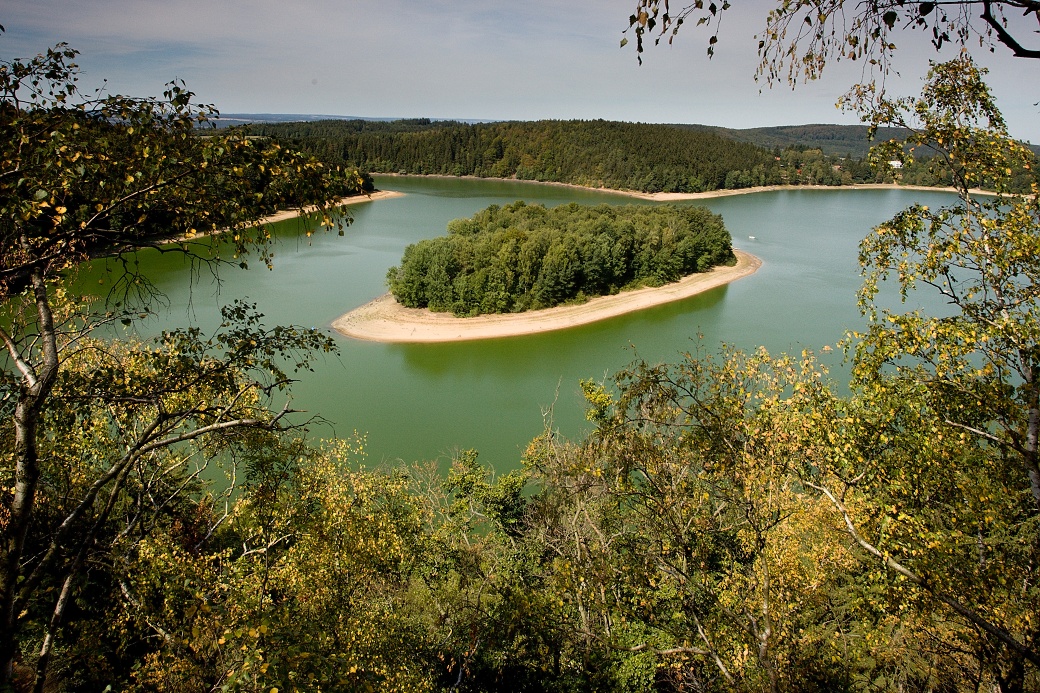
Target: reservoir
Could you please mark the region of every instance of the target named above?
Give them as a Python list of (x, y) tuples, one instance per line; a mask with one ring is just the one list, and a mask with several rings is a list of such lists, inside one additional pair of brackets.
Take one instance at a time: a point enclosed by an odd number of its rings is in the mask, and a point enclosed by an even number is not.
[[(937, 206), (955, 201), (949, 193), (896, 190), (801, 190), (757, 193), (692, 202), (722, 214), (736, 246), (764, 260), (758, 273), (691, 299), (568, 330), (521, 337), (443, 344), (385, 344), (352, 340), (328, 329), (334, 318), (385, 293), (386, 269), (398, 263), (407, 244), (444, 234), (449, 220), (471, 215), (491, 204), (507, 204), (519, 199), (549, 206), (565, 203), (656, 204), (613, 194), (566, 187), (509, 181), (376, 176), (376, 188), (403, 192), (403, 196), (350, 206), (354, 220), (343, 236), (319, 231), (307, 239), (303, 221), (291, 220), (277, 225), (273, 272), (254, 259), (248, 270), (221, 269), (218, 283), (205, 271), (192, 282), (189, 263), (177, 255), (142, 254), (144, 270), (169, 302), (157, 317), (135, 327), (143, 337), (177, 326), (197, 325), (207, 332), (219, 323), (218, 307), (241, 297), (257, 304), (268, 326), (289, 323), (326, 329), (339, 343), (340, 356), (319, 357), (312, 372), (301, 373), (293, 391), (293, 406), (318, 417), (309, 429), (313, 439), (364, 434), (370, 467), (386, 462), (446, 459), (457, 449), (478, 449), (481, 461), (503, 471), (517, 467), (525, 445), (547, 425), (572, 439), (586, 429), (579, 380), (603, 381), (638, 357), (651, 362), (675, 361), (699, 345), (713, 353), (723, 342), (749, 351), (761, 345), (775, 353), (814, 350), (828, 364), (836, 381), (846, 380), (840, 352), (833, 349), (846, 332), (863, 326), (855, 300), (859, 284), (858, 243), (874, 226), (915, 202)], [(82, 286), (104, 287), (103, 267), (94, 267)]]

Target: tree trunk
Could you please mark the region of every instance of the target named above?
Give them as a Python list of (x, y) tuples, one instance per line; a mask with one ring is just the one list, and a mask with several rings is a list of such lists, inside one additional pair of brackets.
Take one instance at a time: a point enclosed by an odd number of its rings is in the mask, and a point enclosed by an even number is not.
[(13, 677), (13, 668), (18, 652), (17, 631), (20, 606), (16, 600), (18, 581), (21, 571), (26, 537), (33, 513), (40, 472), (36, 439), (41, 412), (57, 378), (59, 364), (53, 316), (42, 269), (33, 270), (31, 280), (35, 302), (42, 356), (42, 362), (36, 367), (23, 358), (7, 334), (2, 335), (12, 358), (22, 375), (20, 390), (13, 417), (15, 432), (14, 469), (14, 493), (10, 506), (10, 519), (0, 545), (0, 648), (0, 688), (10, 683)]

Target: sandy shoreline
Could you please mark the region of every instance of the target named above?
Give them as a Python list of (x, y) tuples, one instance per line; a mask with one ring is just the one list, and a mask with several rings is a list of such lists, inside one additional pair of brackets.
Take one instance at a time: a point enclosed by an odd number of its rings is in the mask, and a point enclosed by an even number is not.
[[(405, 177), (500, 181), (564, 187), (653, 201), (666, 202), (697, 200), (780, 191), (816, 190), (831, 191), (867, 190), (891, 190), (924, 191), (958, 193), (957, 189), (950, 187), (939, 187), (912, 185), (903, 185), (895, 183), (865, 183), (836, 186), (828, 185), (780, 185), (762, 186), (734, 189), (722, 189), (696, 193), (682, 193), (668, 192), (648, 193), (637, 191), (590, 187), (560, 182), (523, 180), (508, 178), (483, 178), (475, 176), (455, 176), (440, 174), (422, 174), (372, 173), (382, 177)], [(974, 195), (992, 196), (996, 193), (976, 188), (968, 191)]]
[(447, 313), (434, 313), (425, 309), (406, 308), (398, 304), (390, 294), (386, 294), (337, 318), (331, 326), (343, 335), (362, 340), (399, 343), (426, 343), (474, 340), (525, 335), (574, 327), (687, 298), (754, 273), (762, 264), (758, 258), (740, 250), (734, 250), (739, 262), (733, 267), (717, 267), (709, 272), (691, 275), (677, 282), (660, 287), (638, 289), (611, 296), (596, 297), (581, 305), (570, 305), (516, 314), (501, 314), (459, 318)]
[[(629, 196), (642, 199), (666, 202), (705, 199), (778, 191), (818, 190), (831, 191), (870, 190), (891, 190), (924, 191), (958, 193), (957, 189), (950, 187), (936, 187), (912, 185), (866, 183), (837, 186), (821, 185), (785, 185), (759, 186), (737, 189), (723, 189), (700, 193), (672, 193), (662, 192), (658, 193), (622, 192)], [(993, 195), (993, 193), (979, 189), (973, 189), (969, 192), (975, 195)]]
[[(369, 194), (356, 195), (342, 198), (332, 206), (338, 208), (362, 203), (399, 197), (406, 193), (395, 191), (376, 191)], [(315, 206), (302, 209), (298, 208), (280, 211), (268, 216), (260, 218), (256, 223), (260, 225), (276, 223), (290, 219), (294, 219), (317, 211)], [(192, 237), (180, 236), (169, 238), (162, 241), (164, 243), (176, 243), (195, 242), (202, 238), (212, 237), (227, 233), (229, 229), (225, 229), (193, 235)]]
[[(343, 207), (357, 204), (403, 196), (404, 193), (393, 191), (376, 191), (369, 194), (356, 195), (342, 198), (332, 206), (336, 207)], [(308, 208), (306, 209), (294, 209), (281, 211), (261, 219), (260, 223), (265, 224), (270, 223), (274, 223), (294, 218), (316, 211), (316, 208)]]

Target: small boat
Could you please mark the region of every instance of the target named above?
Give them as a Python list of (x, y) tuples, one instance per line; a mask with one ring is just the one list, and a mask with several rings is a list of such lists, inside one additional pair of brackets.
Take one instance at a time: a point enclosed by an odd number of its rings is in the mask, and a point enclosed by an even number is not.
[(757, 236), (751, 235), (750, 234), (748, 238), (751, 240), (755, 240)]

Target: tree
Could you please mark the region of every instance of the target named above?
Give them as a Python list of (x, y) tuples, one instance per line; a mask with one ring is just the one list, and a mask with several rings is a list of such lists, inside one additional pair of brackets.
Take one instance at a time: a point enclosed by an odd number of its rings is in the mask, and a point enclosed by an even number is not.
[[(99, 359), (89, 374), (74, 375), (91, 329), (117, 318), (127, 323), (148, 306), (147, 278), (133, 272), (132, 254), (143, 247), (182, 253), (210, 267), (239, 262), (251, 250), (270, 266), (263, 216), (281, 208), (312, 208), (326, 226), (342, 226), (346, 216), (334, 206), (341, 196), (359, 189), (358, 173), (329, 169), (271, 141), (250, 139), (233, 132), (200, 132), (216, 114), (212, 107), (194, 105), (183, 83), (170, 83), (162, 99), (80, 94), (77, 88), (76, 52), (62, 44), (30, 60), (0, 63), (0, 301), (11, 318), (0, 330), (7, 357), (2, 383), (5, 488), (3, 493), (0, 562), (0, 687), (12, 680), (27, 607), (38, 602), (44, 577), (65, 576), (56, 597), (40, 653), (36, 687), (43, 686), (51, 643), (82, 570), (83, 551), (91, 548), (135, 466), (159, 451), (194, 440), (206, 447), (250, 429), (283, 428), (287, 411), (267, 413), (267, 398), (290, 381), (280, 358), (332, 346), (327, 339), (308, 331), (262, 328), (255, 312), (242, 305), (228, 310), (223, 331), (207, 340), (194, 331), (170, 333), (152, 347), (133, 347), (126, 356)], [(84, 408), (105, 405), (111, 427), (125, 435), (119, 455), (99, 455), (97, 467), (85, 469), (58, 453), (70, 429), (60, 427), (52, 409), (56, 394)], [(124, 270), (111, 306), (96, 313), (62, 290), (60, 281), (81, 260), (115, 254)], [(49, 516), (51, 487), (40, 483), (54, 476), (74, 477), (88, 475), (77, 503)], [(221, 256), (221, 245), (202, 238), (208, 234), (227, 244), (233, 257)], [(304, 368), (309, 359), (300, 356), (289, 363)], [(154, 382), (167, 370), (173, 383)], [(128, 371), (124, 359), (141, 361)]]
[[(968, 421), (974, 410), (949, 414), (950, 421), (1016, 455), (1029, 484), (1035, 507), (1040, 513), (1040, 459), (1040, 354), (1033, 349), (1040, 341), (1040, 265), (1036, 265), (1040, 252), (1040, 204), (1035, 176), (1028, 195), (1008, 193), (1008, 176), (1016, 169), (1034, 170), (1036, 160), (1030, 149), (1012, 139), (978, 69), (967, 56), (934, 67), (920, 99), (882, 100), (870, 115), (873, 124), (894, 123), (914, 133), (905, 141), (884, 143), (873, 156), (911, 161), (918, 150), (934, 150), (951, 173), (961, 202), (937, 210), (917, 204), (876, 229), (862, 244), (861, 261), (867, 271), (861, 299), (871, 329), (857, 348), (858, 377), (865, 383), (890, 362), (946, 393), (964, 393), (985, 401), (998, 432), (977, 431)], [(917, 311), (903, 315), (880, 309), (873, 303), (882, 281), (895, 278), (904, 301), (918, 286), (932, 289), (957, 310), (953, 316), (929, 316)], [(993, 197), (973, 193), (984, 184), (997, 190)], [(924, 366), (924, 370), (902, 365), (909, 362)]]
[(406, 248), (400, 266), (388, 270), (387, 283), (396, 300), (409, 307), (427, 307), (434, 311), (450, 309), (459, 316), (499, 312), (519, 312), (536, 307), (547, 308), (577, 298), (584, 299), (646, 284), (659, 285), (733, 261), (730, 235), (720, 217), (701, 207), (584, 206), (573, 204), (550, 209), (520, 202), (500, 208), (495, 204), (472, 218), (451, 221), (448, 235), (421, 241)]
[[(882, 172), (890, 160), (923, 164), (934, 177), (951, 181), (960, 202), (937, 210), (917, 204), (877, 228), (860, 246), (865, 283), (859, 298), (869, 329), (847, 339), (853, 362), (852, 396), (828, 425), (834, 448), (803, 473), (802, 483), (830, 502), (855, 554), (887, 585), (888, 597), (869, 600), (919, 634), (952, 675), (949, 685), (1015, 691), (1036, 688), (1040, 657), (1037, 648), (1040, 603), (1033, 579), (1040, 543), (1040, 469), (1037, 465), (1037, 441), (1040, 436), (1037, 258), (1040, 224), (1034, 156), (1010, 136), (978, 69), (965, 51), (958, 59), (933, 67), (920, 98), (891, 100), (874, 81), (856, 86), (844, 101), (869, 121), (871, 136), (883, 125), (907, 128), (909, 136), (877, 146), (871, 157)], [(974, 37), (990, 44), (1001, 43), (1018, 57), (1039, 58), (1040, 52), (1023, 44), (1030, 36), (1024, 24), (1002, 13), (1022, 10), (1030, 22), (1040, 8), (1035, 2), (985, 2), (861, 4), (848, 13), (843, 2), (778, 4), (770, 13), (759, 43), (760, 75), (771, 81), (818, 77), (827, 61), (860, 58), (888, 70), (896, 27), (928, 30), (936, 50), (949, 40), (965, 45)], [(670, 16), (668, 2), (640, 1), (629, 23), (639, 40), (657, 28), (671, 39), (690, 15), (717, 29), (709, 40), (709, 55), (717, 41), (718, 17), (730, 4), (693, 4)], [(895, 284), (904, 302), (931, 288), (951, 309), (936, 315), (888, 310), (878, 297), (885, 280)], [(902, 665), (902, 681), (933, 677), (919, 662)], [(980, 186), (996, 192), (990, 199), (975, 193)], [(1025, 179), (1027, 195), (1012, 194)], [(981, 27), (971, 12), (981, 9)]]
[(827, 521), (829, 503), (807, 490), (800, 475), (826, 457), (830, 447), (826, 431), (839, 402), (824, 381), (824, 374), (809, 353), (798, 359), (724, 350), (719, 360), (701, 351), (671, 365), (651, 365), (641, 361), (615, 376), (616, 396), (598, 384), (583, 382), (595, 431), (577, 445), (563, 444), (550, 432), (530, 445), (525, 459), (537, 489), (528, 524), (553, 557), (554, 588), (569, 605), (571, 629), (616, 673), (642, 671), (643, 683), (628, 682), (632, 690), (650, 690), (654, 680), (676, 691), (841, 690), (853, 673), (870, 668), (850, 659), (863, 615), (841, 608), (840, 584), (855, 572), (856, 560)]
[[(1037, 621), (1040, 599), (1029, 576), (1040, 557), (1040, 468), (1037, 463), (1040, 416), (1040, 206), (1036, 179), (1028, 196), (1006, 192), (1014, 169), (1035, 170), (1035, 156), (1010, 136), (978, 69), (967, 56), (934, 67), (919, 99), (880, 100), (870, 114), (872, 125), (895, 124), (913, 132), (907, 140), (877, 146), (876, 158), (901, 157), (910, 160), (920, 149), (935, 151), (952, 173), (959, 202), (936, 210), (917, 204), (876, 228), (860, 247), (865, 279), (860, 298), (869, 329), (853, 338), (855, 386), (881, 410), (904, 411), (911, 401), (921, 407), (909, 418), (880, 425), (901, 437), (931, 431), (940, 437), (916, 439), (914, 460), (875, 459), (885, 474), (900, 474), (894, 468), (911, 464), (922, 481), (914, 493), (922, 493), (930, 476), (936, 484), (934, 502), (941, 498), (946, 517), (931, 516), (927, 508), (900, 500), (900, 513), (916, 526), (901, 546), (872, 543), (855, 527), (854, 518), (830, 488), (822, 491), (831, 498), (855, 541), (882, 565), (909, 580), (978, 630), (1005, 690), (1021, 690), (1029, 665), (1040, 666)], [(930, 315), (920, 310), (902, 313), (876, 305), (879, 289), (886, 280), (894, 281), (904, 302), (922, 291), (933, 291), (952, 308), (948, 315)], [(950, 451), (934, 456), (944, 436), (963, 445), (962, 466), (949, 469)], [(974, 559), (956, 555), (957, 537), (967, 530), (975, 534)], [(978, 196), (972, 190), (985, 183), (997, 191), (992, 197)], [(877, 488), (876, 503), (894, 490)], [(948, 468), (940, 474), (931, 465)]]

